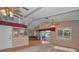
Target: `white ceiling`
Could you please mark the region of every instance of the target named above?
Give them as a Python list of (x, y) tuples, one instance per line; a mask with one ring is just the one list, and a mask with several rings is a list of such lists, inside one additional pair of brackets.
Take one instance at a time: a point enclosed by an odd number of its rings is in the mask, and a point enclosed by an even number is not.
[[(25, 24), (30, 28), (31, 28), (38, 25), (43, 22), (51, 22), (52, 20), (56, 21), (60, 21), (71, 20), (79, 20), (79, 11), (75, 12), (73, 11), (79, 10), (79, 8), (77, 7), (25, 7), (23, 8), (24, 7), (18, 8), (21, 12), (19, 13), (24, 16), (23, 24), (24, 23)], [(49, 17), (48, 18), (48, 19), (45, 18)], [(28, 9), (30, 10), (25, 10)], [(24, 9), (25, 8), (27, 9)]]
[(68, 21), (75, 20), (79, 20), (79, 10), (76, 10), (76, 11), (64, 14), (58, 15), (59, 16), (54, 16), (54, 20), (57, 21)]
[(28, 10), (23, 9), (25, 8), (20, 8), (18, 9), (22, 12), (20, 14), (24, 16), (28, 15), (30, 13), (36, 9), (36, 7), (24, 7), (28, 9)]
[[(23, 21), (24, 23), (30, 27), (32, 27), (37, 25), (43, 22), (47, 22), (51, 20), (49, 19), (52, 19), (61, 21), (62, 19), (62, 21), (65, 20), (73, 20), (71, 19), (75, 20), (76, 17), (76, 20), (79, 20), (79, 11), (76, 12), (75, 14), (71, 12), (74, 12), (74, 10), (78, 10), (79, 9), (78, 7), (29, 7), (29, 11), (26, 11), (22, 10), (23, 13), (22, 13), (25, 17)], [(48, 17), (50, 18), (48, 19), (44, 19), (47, 17)], [(63, 14), (66, 13), (68, 14)], [(52, 16), (50, 17), (48, 16)], [(70, 13), (70, 14), (69, 15), (69, 13)], [(73, 15), (72, 16), (72, 14), (73, 14)], [(70, 17), (70, 15), (71, 15), (71, 16)], [(68, 18), (68, 16), (69, 16), (69, 17)]]
[(29, 18), (36, 19), (43, 17), (46, 17), (47, 16), (59, 14), (59, 13), (69, 11), (76, 8), (71, 7), (69, 8), (70, 7), (44, 7), (34, 13), (28, 16)]

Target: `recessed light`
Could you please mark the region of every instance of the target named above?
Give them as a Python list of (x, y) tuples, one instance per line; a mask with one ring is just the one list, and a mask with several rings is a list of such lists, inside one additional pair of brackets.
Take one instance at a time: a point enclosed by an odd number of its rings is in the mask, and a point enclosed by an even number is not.
[(51, 27), (55, 27), (55, 25), (51, 25)]

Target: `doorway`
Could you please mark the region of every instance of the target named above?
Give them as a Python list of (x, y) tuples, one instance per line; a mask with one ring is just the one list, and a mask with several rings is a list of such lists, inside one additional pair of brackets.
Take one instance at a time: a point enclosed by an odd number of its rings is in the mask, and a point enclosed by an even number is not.
[(41, 31), (40, 34), (41, 42), (44, 43), (52, 43), (51, 31), (49, 30), (45, 31)]

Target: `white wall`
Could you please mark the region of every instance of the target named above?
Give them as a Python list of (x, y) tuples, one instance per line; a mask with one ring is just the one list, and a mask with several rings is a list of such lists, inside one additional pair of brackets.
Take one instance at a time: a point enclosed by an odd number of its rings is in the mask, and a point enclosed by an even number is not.
[(12, 35), (12, 30), (11, 32), (12, 28), (8, 26), (4, 26), (0, 25), (0, 50), (3, 49), (12, 47), (12, 40), (11, 40), (12, 38), (11, 33)]

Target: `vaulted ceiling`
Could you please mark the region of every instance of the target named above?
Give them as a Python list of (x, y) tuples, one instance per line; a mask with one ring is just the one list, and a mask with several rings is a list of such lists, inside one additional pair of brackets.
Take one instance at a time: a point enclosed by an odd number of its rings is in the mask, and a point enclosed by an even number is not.
[(9, 12), (10, 11), (14, 13), (15, 16), (16, 14), (16, 17), (24, 17), (31, 13), (32, 11), (36, 9), (37, 8), (27, 7), (0, 7), (0, 12), (2, 12), (2, 10), (7, 10), (7, 8)]
[[(79, 8), (77, 7), (15, 7), (15, 12), (17, 17), (19, 17), (23, 18), (23, 23), (25, 24), (30, 28), (34, 27), (34, 26), (38, 25), (43, 22), (47, 22), (58, 21), (73, 20), (79, 20)], [(0, 9), (2, 9), (1, 7)], [(13, 6), (13, 8), (14, 8), (14, 7)], [(76, 12), (75, 13), (75, 11), (76, 11)]]
[[(24, 16), (24, 22), (27, 26), (31, 28), (40, 24), (40, 23), (42, 23), (42, 22), (51, 22), (51, 21), (65, 21), (65, 20), (73, 20), (74, 19), (74, 20), (79, 20), (79, 8), (78, 7), (30, 7), (31, 9), (30, 9), (32, 11), (26, 13), (26, 15)], [(75, 11), (77, 11), (76, 13)], [(75, 13), (74, 13), (75, 12)]]

